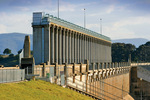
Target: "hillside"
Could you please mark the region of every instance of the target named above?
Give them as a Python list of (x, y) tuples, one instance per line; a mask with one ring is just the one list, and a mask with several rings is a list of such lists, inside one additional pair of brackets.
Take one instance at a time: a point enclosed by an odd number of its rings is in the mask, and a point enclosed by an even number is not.
[(0, 34), (0, 54), (2, 54), (4, 50), (4, 49), (8, 48), (11, 49), (13, 54), (17, 54), (18, 51), (23, 48), (24, 39), (26, 35), (29, 35), (31, 40), (31, 51), (32, 49), (32, 35), (30, 34), (14, 33), (3, 33), (5, 34)]
[(0, 55), (0, 65), (4, 65), (6, 67), (11, 67), (19, 64), (19, 56), (17, 55), (12, 56), (6, 55)]
[[(32, 38), (32, 34), (28, 34), (16, 33), (3, 33), (5, 34), (0, 34), (0, 54), (2, 54), (5, 48), (8, 48), (12, 50), (12, 53), (16, 55), (19, 50), (23, 48), (23, 46), (25, 35), (29, 35), (30, 36), (31, 44), (31, 51), (33, 47), (32, 43), (33, 39)], [(129, 43), (135, 45), (136, 47), (140, 47), (138, 46), (144, 44), (149, 40), (142, 38), (134, 38), (130, 39), (122, 39), (112, 40), (112, 43)]]
[(39, 80), (37, 81), (32, 81), (17, 83), (12, 83), (0, 84), (0, 90), (1, 88), (0, 95), (1, 100), (93, 100), (92, 98), (85, 96), (72, 90), (65, 88), (62, 87), (55, 84), (51, 84), (51, 83)]
[(127, 43), (125, 44), (129, 43), (135, 45), (137, 47), (138, 47), (143, 44), (144, 44), (149, 41), (149, 40), (142, 38), (132, 38), (130, 39), (120, 39), (112, 40), (112, 43)]

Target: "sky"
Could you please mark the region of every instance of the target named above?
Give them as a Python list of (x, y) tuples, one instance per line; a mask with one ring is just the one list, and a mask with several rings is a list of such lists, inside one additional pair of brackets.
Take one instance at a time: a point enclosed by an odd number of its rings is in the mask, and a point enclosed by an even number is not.
[[(150, 0), (59, 0), (59, 4), (60, 12), (59, 14), (61, 19), (63, 19), (81, 26), (84, 26), (84, 10), (83, 10), (85, 7), (86, 23), (86, 28), (87, 28), (96, 32), (100, 33), (100, 24), (102, 24), (102, 34), (107, 36), (111, 38), (112, 40), (116, 39), (135, 38), (144, 38), (150, 40)], [(58, 0), (0, 0), (0, 34), (3, 33), (11, 33), (16, 32), (21, 33), (32, 34), (32, 28), (31, 24), (32, 22), (32, 16), (33, 12), (44, 12), (57, 17), (58, 15)], [(99, 20), (102, 19), (102, 21)]]

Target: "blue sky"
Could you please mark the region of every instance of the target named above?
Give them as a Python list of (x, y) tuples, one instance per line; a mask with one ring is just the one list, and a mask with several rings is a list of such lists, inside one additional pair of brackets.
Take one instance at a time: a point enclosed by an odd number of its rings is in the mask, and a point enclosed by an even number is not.
[[(102, 30), (103, 28), (102, 34), (108, 36), (112, 39), (131, 38), (143, 38), (150, 39), (150, 0), (60, 0), (60, 18), (64, 19), (73, 23), (83, 26), (84, 20), (83, 8), (87, 9), (86, 10), (86, 28), (90, 29), (97, 32), (100, 32), (100, 18), (102, 18)], [(39, 12), (43, 11), (52, 15), (57, 16), (57, 0), (0, 0), (0, 33), (9, 33), (16, 32), (23, 33), (32, 34), (32, 29), (31, 25), (32, 21), (32, 13), (35, 12)]]

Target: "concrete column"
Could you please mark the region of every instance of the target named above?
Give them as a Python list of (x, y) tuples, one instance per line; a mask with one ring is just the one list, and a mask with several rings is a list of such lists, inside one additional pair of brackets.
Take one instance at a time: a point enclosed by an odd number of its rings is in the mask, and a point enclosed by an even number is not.
[(79, 61), (81, 64), (82, 60), (82, 34), (80, 34), (79, 37), (79, 43), (80, 41), (79, 45), (80, 45), (79, 51), (80, 51), (79, 57)]
[(74, 62), (72, 70), (73, 76), (73, 83), (75, 83), (75, 64)]
[(65, 63), (64, 70), (65, 80), (65, 84), (67, 87), (67, 63)]
[(42, 72), (42, 76), (45, 77), (46, 76), (46, 72), (45, 67), (46, 67), (46, 63), (43, 63)]
[(97, 49), (97, 39), (95, 39), (95, 62), (97, 65), (97, 54), (98, 56)]
[(92, 55), (91, 53), (92, 59), (92, 64), (94, 61), (94, 51), (95, 53), (94, 48), (94, 38), (92, 38)]
[(97, 40), (97, 64), (99, 61), (99, 50), (98, 39)]
[(24, 57), (26, 58), (30, 58), (31, 53), (30, 50), (30, 37), (29, 36), (25, 36), (24, 45)]
[(79, 34), (79, 62), (80, 64), (82, 60), (81, 59), (82, 54), (81, 52), (82, 48), (81, 50), (82, 42), (82, 36), (83, 35)]
[(109, 68), (111, 68), (111, 62), (109, 62)]
[(85, 34), (84, 41), (84, 62), (87, 58), (86, 51), (87, 53), (86, 45), (86, 41), (87, 43), (86, 38), (87, 36)]
[(95, 62), (95, 39), (93, 37), (93, 62)]
[(101, 63), (102, 69), (103, 71), (104, 67), (104, 63)]
[(59, 52), (58, 56), (59, 62), (58, 60), (59, 64), (62, 64), (62, 28), (59, 28), (58, 31), (58, 43), (59, 41), (58, 48), (58, 54)]
[(96, 39), (96, 61), (98, 64), (98, 53), (99, 55), (98, 50), (98, 39)]
[(42, 33), (41, 35), (42, 31), (42, 27), (40, 26), (33, 26), (33, 45), (34, 43), (33, 48), (33, 55), (35, 59), (35, 64), (40, 64), (41, 62), (41, 51), (42, 53), (41, 47), (42, 49), (41, 44), (42, 38), (41, 37)]
[(95, 63), (92, 63), (93, 71), (95, 70)]
[(111, 62), (111, 68), (114, 68), (114, 64), (115, 63)]
[(97, 63), (97, 68), (99, 71), (100, 67), (100, 63)]
[(81, 49), (82, 53), (80, 54), (82, 54), (81, 58), (82, 56), (82, 63), (84, 63), (84, 35), (82, 35), (82, 46), (81, 44), (82, 51)]
[(50, 61), (50, 26), (48, 25), (44, 27), (44, 62)]
[(55, 63), (54, 72), (55, 80), (55, 84), (57, 84), (58, 71), (58, 63)]
[(52, 26), (51, 29), (51, 64), (54, 64), (54, 48), (55, 50), (54, 45), (54, 27), (56, 26)]
[(108, 67), (108, 62), (106, 62), (106, 70)]
[(100, 69), (102, 69), (102, 63), (100, 61)]
[(87, 46), (86, 50), (87, 48), (87, 55), (86, 53), (87, 57), (87, 60), (89, 60), (89, 47), (88, 42), (89, 44), (88, 37), (87, 35), (87, 41), (86, 46), (87, 44), (86, 48)]
[(102, 62), (102, 43), (101, 42), (103, 41), (100, 41), (100, 62)]
[(89, 63), (91, 64), (92, 60), (92, 38), (90, 38), (90, 59)]
[(65, 33), (66, 29), (63, 30), (62, 43), (62, 50), (63, 48), (62, 54), (63, 52), (62, 57), (63, 63), (65, 63), (65, 47), (66, 49), (65, 44)]
[(65, 37), (66, 35), (65, 40), (66, 51), (65, 49), (66, 53), (65, 51), (66, 56), (65, 54), (66, 59), (65, 62), (68, 63), (68, 38), (69, 38), (68, 34), (68, 30), (66, 30), (66, 34)]
[(51, 24), (49, 27), (49, 66), (51, 63)]
[(100, 58), (101, 62), (103, 62), (103, 56), (102, 58), (103, 54), (103, 44), (101, 40), (101, 46), (100, 49), (101, 47), (100, 53), (101, 51), (100, 55), (101, 53), (101, 58), (100, 56), (101, 60)]
[(86, 67), (86, 72), (90, 71), (89, 70), (89, 60), (85, 60), (85, 64), (87, 64)]
[(79, 33), (77, 33), (77, 63), (79, 63)]
[(44, 33), (45, 29), (46, 28), (42, 27), (42, 32), (41, 39), (42, 37), (41, 46), (42, 49), (41, 56), (42, 54), (41, 59), (41, 63), (44, 63), (44, 55), (45, 51), (44, 48), (45, 44), (44, 46), (44, 39), (45, 41), (44, 37)]
[(95, 45), (94, 41), (94, 37), (92, 41), (93, 41), (92, 45), (93, 43), (93, 48), (92, 46), (93, 49), (92, 54), (93, 64), (95, 61), (95, 47), (94, 43)]
[(69, 65), (71, 62), (71, 33), (72, 32), (68, 31), (68, 61)]
[(118, 66), (118, 63), (116, 61), (115, 63), (115, 68), (119, 67)]
[(98, 61), (100, 64), (100, 41), (98, 39)]
[(74, 32), (72, 30), (71, 34), (72, 32), (71, 44), (71, 63), (74, 63)]
[(93, 46), (94, 48), (93, 43), (93, 38), (91, 38), (91, 63), (93, 63), (94, 62), (93, 57)]
[(77, 36), (75, 31), (74, 33), (74, 63), (76, 63), (77, 57)]
[(82, 81), (82, 62), (80, 65), (80, 81)]
[(89, 36), (89, 43), (88, 41), (89, 49), (88, 47), (89, 51), (89, 65), (91, 62), (91, 55), (90, 57), (91, 53), (91, 40), (90, 42), (91, 38)]
[(58, 25), (55, 29), (55, 63), (58, 63)]

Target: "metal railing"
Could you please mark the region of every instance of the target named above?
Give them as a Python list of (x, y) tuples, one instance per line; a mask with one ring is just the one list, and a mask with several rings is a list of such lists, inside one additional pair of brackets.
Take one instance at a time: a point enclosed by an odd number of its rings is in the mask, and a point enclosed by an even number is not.
[[(127, 94), (130, 92), (123, 90), (123, 86), (122, 89), (112, 85), (108, 83), (101, 80), (96, 80), (99, 81), (100, 84), (103, 84), (103, 86), (100, 86), (100, 89), (99, 87), (93, 85), (92, 86), (93, 82), (89, 82), (92, 80), (88, 80), (87, 82), (84, 82), (76, 78), (75, 79), (74, 83), (73, 81), (73, 77), (71, 76), (68, 77), (67, 73), (66, 76), (67, 74), (66, 82), (66, 86), (70, 87), (82, 92), (85, 92), (86, 94), (94, 96), (99, 99), (100, 98), (105, 100), (105, 98), (111, 99), (112, 100), (123, 99), (123, 94)], [(102, 87), (104, 87), (104, 85), (106, 86), (113, 89), (113, 91), (118, 91), (118, 92), (122, 94), (120, 95), (119, 96), (103, 89), (104, 88), (101, 88)], [(78, 72), (80, 71), (76, 70), (74, 70)], [(73, 68), (68, 68), (71, 69)], [(95, 80), (94, 82), (96, 82)]]
[[(123, 98), (117, 95), (115, 95), (101, 88), (99, 88), (89, 83), (84, 82), (77, 79), (75, 79), (75, 83), (73, 83), (73, 80), (69, 79), (67, 79), (67, 86), (70, 87), (71, 87), (78, 90), (82, 92), (87, 92), (85, 93), (93, 96), (94, 96), (98, 98), (104, 99), (105, 100), (105, 98), (108, 98), (112, 100), (122, 99)], [(121, 90), (122, 93), (122, 90), (123, 89), (117, 88), (115, 86), (109, 85), (112, 86), (114, 88), (119, 89), (117, 90)], [(126, 91), (123, 90), (125, 93)], [(105, 82), (104, 84), (106, 84)], [(108, 86), (108, 83), (107, 84)], [(76, 85), (73, 85), (74, 84)]]
[(0, 72), (0, 83), (5, 83), (12, 82), (23, 81), (25, 78), (25, 70), (23, 69), (1, 69)]

